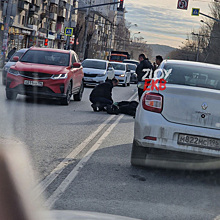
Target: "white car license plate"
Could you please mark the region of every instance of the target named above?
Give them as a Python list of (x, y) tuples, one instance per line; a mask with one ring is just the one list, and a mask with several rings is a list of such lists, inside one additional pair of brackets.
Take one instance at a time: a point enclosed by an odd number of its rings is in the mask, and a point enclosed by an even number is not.
[(191, 135), (179, 134), (177, 143), (180, 144), (184, 145), (188, 145), (202, 147), (215, 149), (219, 149), (220, 151), (220, 140), (218, 139), (206, 137), (198, 136)]
[(93, 82), (94, 80), (92, 78), (86, 77), (83, 79), (86, 81)]
[(34, 86), (43, 87), (43, 82), (36, 81), (24, 80), (24, 85), (29, 85)]

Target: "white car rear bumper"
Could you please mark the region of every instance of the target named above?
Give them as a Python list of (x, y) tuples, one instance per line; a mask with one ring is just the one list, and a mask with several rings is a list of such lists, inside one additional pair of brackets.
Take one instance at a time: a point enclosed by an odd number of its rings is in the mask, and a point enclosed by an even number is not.
[[(220, 130), (200, 127), (190, 126), (180, 124), (172, 123), (168, 121), (160, 114), (151, 112), (145, 110), (137, 111), (135, 122), (135, 132), (134, 139), (138, 144), (140, 146), (161, 149), (188, 153), (209, 156), (220, 157), (220, 149), (209, 149), (204, 147), (200, 147), (187, 145), (181, 145), (177, 143), (179, 133), (184, 134), (201, 136), (213, 138), (220, 138)], [(143, 139), (147, 136), (154, 137), (158, 138), (156, 141)], [(143, 108), (140, 104), (138, 108)]]

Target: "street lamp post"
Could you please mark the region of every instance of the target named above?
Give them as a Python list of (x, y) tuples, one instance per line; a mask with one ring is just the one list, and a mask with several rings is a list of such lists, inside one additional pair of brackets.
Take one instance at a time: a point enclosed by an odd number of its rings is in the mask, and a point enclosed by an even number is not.
[(142, 32), (136, 32), (138, 33), (134, 33), (132, 36), (132, 39), (134, 39), (134, 37), (136, 34), (140, 34)]

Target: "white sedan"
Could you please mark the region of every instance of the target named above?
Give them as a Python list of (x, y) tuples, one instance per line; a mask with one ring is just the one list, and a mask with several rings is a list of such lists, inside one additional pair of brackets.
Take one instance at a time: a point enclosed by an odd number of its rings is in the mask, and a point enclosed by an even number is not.
[(112, 66), (109, 62), (105, 60), (93, 59), (87, 59), (82, 62), (82, 63), (84, 75), (84, 83), (87, 84), (99, 84), (105, 82), (106, 80), (110, 80), (114, 78), (115, 76), (114, 68)]
[(131, 76), (131, 71), (128, 66), (128, 64), (124, 63), (114, 62), (110, 62), (113, 67), (115, 71), (115, 79), (116, 77), (119, 81), (119, 84), (122, 84), (124, 87), (129, 86), (130, 86)]
[(143, 94), (136, 113), (135, 124), (135, 131), (131, 157), (131, 161), (132, 165), (150, 166), (167, 168), (199, 170), (200, 169), (216, 169), (220, 168), (220, 92), (220, 66), (208, 64), (185, 61), (170, 61), (164, 61), (161, 65), (161, 73), (170, 73), (164, 75), (167, 83), (164, 91), (159, 90), (147, 91)]

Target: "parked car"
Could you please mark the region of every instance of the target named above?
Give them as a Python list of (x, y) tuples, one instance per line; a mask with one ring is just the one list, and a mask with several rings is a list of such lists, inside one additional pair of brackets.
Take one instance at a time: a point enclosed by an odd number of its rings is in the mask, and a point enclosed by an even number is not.
[(6, 79), (7, 73), (11, 66), (16, 64), (16, 62), (13, 58), (16, 56), (19, 57), (20, 60), (21, 56), (29, 49), (24, 48), (26, 49), (17, 50), (19, 51), (15, 52), (5, 65), (3, 68), (2, 73), (2, 84), (5, 85), (6, 85)]
[[(81, 100), (84, 88), (83, 85), (83, 72), (82, 67), (78, 60), (78, 57), (74, 51), (60, 50), (56, 49), (44, 48), (37, 48), (33, 48), (29, 49), (15, 65), (10, 68), (7, 74), (6, 95), (7, 99), (11, 100), (16, 99), (17, 95), (18, 94), (56, 99), (60, 99), (61, 104), (68, 105), (73, 94), (73, 96), (75, 101), (79, 101)], [(15, 55), (14, 60), (16, 61), (20, 58)]]
[(113, 68), (111, 64), (107, 61), (106, 60), (92, 59), (87, 59), (82, 62), (82, 63), (84, 74), (84, 83), (86, 84), (90, 84), (94, 85), (102, 83), (106, 81), (106, 80), (110, 80), (114, 78), (115, 77), (115, 73)]
[(157, 91), (156, 89), (151, 92), (146, 91), (142, 96), (141, 101), (137, 109), (135, 121), (134, 139), (131, 157), (131, 164), (138, 165), (180, 169), (192, 169), (196, 170), (203, 169), (211, 169), (220, 168), (220, 112), (219, 114), (220, 103), (219, 99), (220, 95), (220, 66), (202, 63), (183, 61), (174, 61), (171, 60), (162, 62), (160, 74), (166, 71), (166, 89)]
[(129, 86), (130, 86), (131, 73), (128, 67), (128, 64), (121, 63), (115, 62), (110, 62), (112, 65), (115, 71), (115, 79), (116, 77), (119, 81), (119, 84), (122, 84), (124, 87)]
[(128, 59), (124, 59), (123, 62), (124, 63), (128, 63), (138, 65), (139, 63), (139, 61), (135, 60)]
[(137, 65), (135, 64), (128, 64), (128, 67), (130, 71), (131, 75), (131, 82), (137, 83), (138, 81), (137, 75), (136, 72)]

